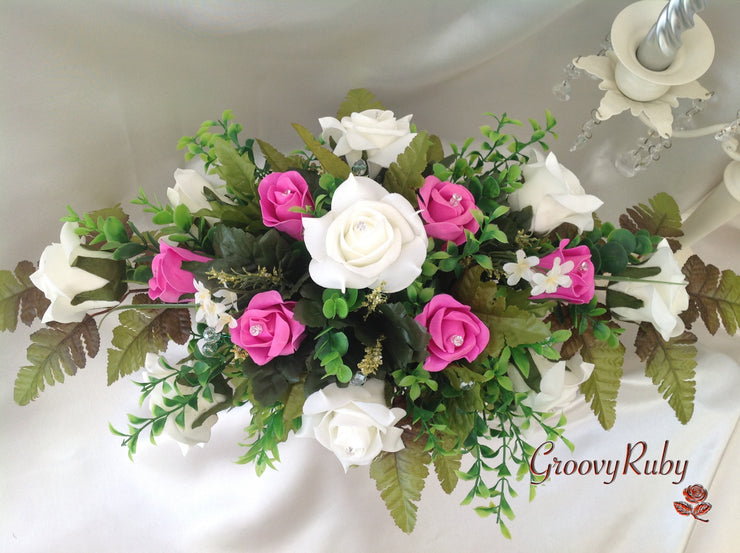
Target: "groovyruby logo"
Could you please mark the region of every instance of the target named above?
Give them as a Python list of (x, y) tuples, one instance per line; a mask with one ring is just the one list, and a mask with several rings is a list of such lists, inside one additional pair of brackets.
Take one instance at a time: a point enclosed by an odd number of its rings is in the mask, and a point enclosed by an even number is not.
[(704, 501), (707, 496), (707, 490), (701, 485), (695, 484), (683, 489), (683, 495), (687, 502), (681, 501), (674, 501), (674, 509), (680, 514), (684, 516), (692, 516), (697, 520), (708, 523), (708, 519), (700, 518), (700, 515), (704, 515), (711, 509), (712, 505)]

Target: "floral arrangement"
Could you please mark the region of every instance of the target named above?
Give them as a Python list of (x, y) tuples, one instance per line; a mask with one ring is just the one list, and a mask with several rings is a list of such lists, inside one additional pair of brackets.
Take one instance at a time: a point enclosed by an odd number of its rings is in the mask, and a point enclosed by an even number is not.
[[(529, 476), (528, 428), (540, 427), (549, 439), (566, 441), (563, 408), (583, 393), (604, 429), (613, 426), (625, 348), (620, 340), (626, 323), (638, 324), (635, 347), (650, 377), (683, 423), (692, 418), (696, 337), (687, 330), (699, 317), (714, 334), (721, 324), (732, 335), (740, 318), (740, 278), (691, 256), (681, 268), (676, 259), (681, 219), (675, 202), (665, 193), (626, 211), (617, 227), (594, 216), (602, 201), (586, 193), (575, 175), (559, 163), (544, 141), (556, 123), (549, 111), (544, 126), (531, 119), (532, 135), (523, 141), (510, 132), (523, 124), (504, 115), (483, 126), (480, 146), (472, 138), (446, 152), (439, 138), (411, 125), (411, 115), (398, 119), (366, 90), (350, 91), (335, 117), (320, 118), (321, 136), (294, 124), (306, 148), (285, 155), (262, 139), (240, 139), (242, 128), (228, 111), (179, 142), (188, 159), (202, 158), (208, 179), (193, 170), (178, 170), (164, 205), (142, 193), (132, 202), (151, 215), (154, 230), (140, 230), (119, 206), (81, 215), (68, 208), (59, 241), (43, 251), (38, 267), (24, 260), (12, 271), (0, 271), (0, 328), (11, 331), (40, 317), (44, 326), (32, 334), (27, 365), (19, 370), (14, 400), (27, 405), (43, 390), (77, 371), (100, 352), (99, 320), (114, 313), (118, 318), (107, 354), (108, 383), (143, 369), (138, 385), (151, 413), (129, 416), (128, 429), (112, 429), (133, 456), (141, 436), (169, 435), (186, 447), (206, 442), (221, 410), (244, 411), (246, 451), (238, 462), (254, 464), (259, 474), (279, 460), (279, 445), (291, 436), (313, 438), (336, 455), (343, 469), (365, 464), (398, 527), (412, 532), (419, 498), (430, 470), (448, 494), (462, 481), (471, 489), (463, 503), (478, 499), (477, 513), (494, 517), (505, 535), (514, 494), (511, 478)], [(162, 355), (173, 342), (188, 349), (175, 363)]]

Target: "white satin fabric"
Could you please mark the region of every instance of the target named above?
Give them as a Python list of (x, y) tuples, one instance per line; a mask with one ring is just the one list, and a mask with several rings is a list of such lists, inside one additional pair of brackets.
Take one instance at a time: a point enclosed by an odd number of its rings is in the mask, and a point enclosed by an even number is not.
[[(0, 7), (1, 64), (0, 115), (2, 182), (0, 268), (11, 269), (20, 258), (36, 261), (44, 246), (56, 239), (67, 202), (80, 212), (120, 202), (133, 214), (139, 209), (128, 204), (140, 187), (163, 200), (175, 168), (185, 166), (176, 141), (230, 107), (249, 135), (259, 137), (286, 151), (301, 145), (289, 124), (296, 121), (319, 134), (318, 117), (333, 116), (348, 88), (369, 87), (397, 116), (414, 113), (413, 123), (459, 145), (488, 120), (485, 111), (544, 121), (544, 108), (553, 110), (561, 139), (548, 141), (562, 163), (577, 175), (586, 191), (605, 200), (601, 218), (614, 220), (626, 207), (667, 189), (686, 210), (719, 181), (728, 160), (711, 137), (675, 141), (652, 168), (629, 181), (612, 169), (615, 154), (636, 145), (645, 128), (625, 114), (598, 126), (588, 147), (572, 153), (567, 150), (601, 96), (592, 80), (574, 81), (572, 101), (562, 104), (549, 91), (562, 77), (562, 67), (575, 55), (595, 53), (625, 1), (574, 0), (425, 2), (253, 1), (217, 0), (194, 2), (5, 0)], [(690, 424), (680, 425), (632, 355), (626, 363), (615, 428), (605, 433), (582, 401), (568, 409), (568, 437), (577, 447), (572, 455), (560, 443), (552, 454), (562, 459), (623, 459), (628, 445), (643, 441), (649, 447), (645, 458), (658, 459), (667, 440), (669, 459), (689, 460), (685, 481), (673, 485), (671, 476), (618, 475), (611, 485), (594, 476), (554, 476), (528, 504), (526, 485), (513, 505), (512, 541), (502, 539), (495, 523), (458, 504), (468, 491), (464, 484), (449, 498), (430, 475), (420, 503), (417, 530), (408, 537), (395, 527), (365, 469), (343, 470), (331, 453), (312, 441), (291, 439), (282, 447), (280, 469), (256, 478), (252, 467), (235, 464), (248, 414), (237, 410), (222, 416), (207, 446), (182, 457), (176, 444), (163, 440), (157, 448), (142, 440), (133, 464), (106, 427), (109, 421), (120, 428), (137, 405), (137, 388), (127, 381), (105, 386), (105, 354), (25, 408), (12, 403), (13, 381), (23, 364), (30, 331), (0, 334), (0, 549), (14, 553), (57, 551), (212, 553), (521, 551), (728, 552), (740, 541), (737, 462), (740, 457), (738, 338), (700, 333), (696, 407)], [(701, 15), (712, 30), (717, 47), (714, 64), (700, 82), (718, 95), (697, 119), (699, 126), (734, 119), (737, 107), (740, 5), (732, 0), (713, 0)], [(735, 219), (693, 247), (706, 261), (740, 272), (740, 223)], [(678, 515), (672, 506), (685, 486), (697, 483), (708, 488), (708, 524)]]

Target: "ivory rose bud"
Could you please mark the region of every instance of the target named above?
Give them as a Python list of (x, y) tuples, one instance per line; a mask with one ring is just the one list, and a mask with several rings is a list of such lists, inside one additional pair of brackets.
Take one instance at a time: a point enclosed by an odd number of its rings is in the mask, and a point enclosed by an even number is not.
[(473, 314), (470, 307), (459, 302), (449, 295), (445, 294), (439, 294), (434, 297), (415, 318), (417, 322), (426, 328), (431, 337), (428, 347), (428, 356), (424, 363), (424, 369), (431, 372), (441, 371), (451, 363), (463, 358), (473, 362), (487, 345), (490, 337), (489, 331), (485, 324)]
[(331, 211), (321, 218), (303, 218), (305, 244), (312, 258), (309, 267), (309, 273), (315, 283), (325, 288), (341, 289), (352, 288), (376, 288), (382, 285), (385, 292), (396, 292), (409, 286), (421, 272), (421, 267), (426, 258), (427, 238), (422, 222), (412, 205), (401, 195), (387, 192), (382, 186), (369, 178), (351, 176), (335, 190), (332, 200)]
[(570, 286), (564, 287), (558, 287), (552, 294), (547, 292), (532, 296), (532, 299), (557, 299), (574, 304), (582, 304), (590, 302), (595, 292), (595, 285), (594, 280), (595, 270), (592, 262), (589, 248), (584, 245), (566, 249), (570, 239), (562, 239), (559, 244), (557, 250), (541, 258), (537, 268), (545, 270), (552, 269), (556, 258), (560, 259), (561, 267), (570, 261), (573, 267), (567, 274), (570, 281)]
[(38, 269), (29, 277), (33, 284), (42, 291), (51, 304), (43, 315), (42, 322), (46, 323), (52, 321), (63, 323), (78, 322), (82, 321), (88, 312), (116, 306), (120, 297), (113, 300), (88, 300), (73, 305), (73, 300), (80, 293), (98, 290), (109, 284), (108, 280), (75, 266), (78, 257), (95, 258), (112, 262), (113, 253), (86, 249), (81, 244), (81, 238), (73, 232), (77, 225), (68, 221), (62, 227), (60, 234), (60, 243), (54, 243), (46, 247), (41, 256)]
[(522, 169), (524, 180), (523, 187), (509, 195), (509, 203), (513, 210), (521, 210), (528, 206), (532, 206), (533, 214), (531, 230), (537, 233), (547, 233), (563, 223), (570, 223), (577, 226), (579, 232), (593, 229), (592, 213), (604, 204), (598, 197), (586, 194), (577, 177), (569, 170), (560, 164), (552, 152), (542, 162), (540, 154), (536, 153), (537, 161), (526, 164)]
[(370, 109), (360, 112), (355, 112), (338, 120), (332, 117), (325, 117), (318, 119), (322, 129), (322, 137), (327, 143), (331, 139), (335, 141), (334, 153), (339, 156), (344, 156), (350, 165), (362, 158), (363, 152), (367, 153), (367, 159), (370, 177), (374, 176), (380, 169), (389, 167), (406, 148), (417, 134), (410, 131), (411, 114), (397, 120), (392, 111)]
[(406, 413), (402, 408), (386, 408), (384, 396), (384, 381), (377, 379), (368, 379), (363, 386), (350, 385), (344, 388), (331, 384), (309, 396), (304, 403), (301, 429), (295, 434), (299, 437), (315, 438), (320, 444), (334, 453), (337, 457), (345, 471), (352, 465), (368, 465), (382, 451), (395, 452), (404, 448), (401, 429), (394, 426)]
[[(196, 421), (215, 404), (225, 401), (227, 397), (212, 391), (212, 402), (201, 396), (197, 399), (197, 409), (188, 404), (184, 408), (184, 427), (179, 426), (175, 421), (173, 416), (168, 417), (164, 426), (163, 433), (178, 443), (183, 454), (187, 453), (190, 447), (197, 445), (201, 447), (210, 439), (211, 429), (218, 419), (216, 414), (210, 415), (197, 427), (193, 426)], [(178, 390), (181, 395), (190, 395), (195, 389), (182, 384), (177, 384), (177, 391), (171, 387), (166, 393), (161, 381), (153, 389), (149, 395), (149, 403), (152, 413), (155, 405), (167, 410), (171, 409), (165, 403), (165, 398), (170, 399), (176, 396)], [(145, 359), (145, 375), (151, 379), (160, 379), (174, 376), (174, 373), (161, 365), (159, 356), (148, 352)]]
[(153, 275), (149, 282), (149, 298), (154, 299), (160, 299), (167, 303), (177, 302), (183, 294), (191, 294), (196, 292), (192, 273), (181, 268), (182, 262), (189, 261), (208, 262), (209, 258), (179, 247), (172, 246), (160, 240), (160, 252), (152, 259), (152, 269)]
[(570, 367), (566, 367), (566, 361), (562, 360), (554, 363), (539, 355), (531, 354), (534, 364), (541, 377), (539, 392), (535, 392), (528, 387), (518, 370), (514, 366), (509, 367), (508, 373), (516, 392), (529, 392), (529, 396), (524, 400), (524, 404), (540, 412), (556, 412), (565, 408), (573, 402), (578, 394), (579, 386), (589, 378), (594, 368), (594, 364), (583, 362), (580, 358), (569, 361)]
[(213, 185), (193, 169), (178, 169), (174, 171), (175, 186), (167, 188), (167, 196), (169, 203), (173, 206), (184, 204), (193, 214), (202, 209), (210, 209), (210, 205), (206, 199), (202, 189), (207, 188), (215, 192)]
[(256, 294), (250, 301), (242, 316), (238, 318), (236, 326), (230, 329), (232, 342), (247, 351), (250, 357), (259, 365), (264, 365), (278, 356), (289, 355), (296, 351), (305, 337), (305, 326), (292, 317), (296, 301), (283, 301), (279, 292), (273, 290)]
[(475, 233), (479, 228), (479, 224), (473, 216), (472, 210), (477, 209), (472, 193), (468, 189), (461, 185), (443, 181), (433, 176), (427, 176), (419, 192), (419, 206), (422, 218), (426, 221), (425, 229), (427, 234), (432, 237), (453, 242), (457, 245), (463, 244), (466, 240), (465, 230)]
[(687, 283), (679, 265), (673, 255), (667, 240), (663, 239), (659, 244), (656, 251), (641, 267), (660, 267), (660, 273), (642, 280), (618, 282), (610, 285), (610, 289), (627, 294), (643, 301), (643, 306), (639, 308), (616, 307), (612, 308), (612, 312), (626, 320), (637, 322), (650, 322), (666, 341), (681, 334), (686, 329), (679, 315), (689, 307), (689, 297), (686, 291)]
[(278, 172), (269, 174), (262, 179), (258, 187), (258, 192), (260, 199), (260, 205), (264, 224), (269, 227), (274, 227), (278, 230), (285, 233), (298, 240), (302, 239), (303, 228), (302, 223), (303, 214), (290, 210), (295, 207), (306, 208), (314, 208), (314, 202), (310, 194), (308, 186), (304, 178), (296, 171)]

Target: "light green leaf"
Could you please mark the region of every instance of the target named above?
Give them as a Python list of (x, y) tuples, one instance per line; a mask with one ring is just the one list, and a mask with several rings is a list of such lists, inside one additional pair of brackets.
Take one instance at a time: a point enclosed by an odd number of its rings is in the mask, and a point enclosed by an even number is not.
[(427, 155), (430, 145), (428, 134), (422, 131), (415, 136), (407, 147), (390, 166), (385, 175), (384, 186), (389, 192), (402, 194), (413, 206), (417, 203), (415, 191), (423, 185), (424, 181), (422, 174), (427, 165)]
[(637, 353), (642, 361), (646, 361), (646, 376), (650, 377), (673, 409), (680, 422), (685, 424), (691, 419), (693, 412), (696, 387), (695, 379), (696, 356), (697, 350), (693, 344), (697, 341), (696, 336), (687, 332), (666, 342), (652, 325), (643, 322), (639, 328), (635, 343)]
[(570, 340), (581, 340), (581, 346), (580, 351), (584, 361), (595, 364), (591, 377), (580, 386), (580, 390), (585, 396), (603, 428), (608, 429), (612, 427), (616, 419), (616, 401), (621, 379), (625, 348), (621, 343), (614, 349), (605, 342), (598, 341), (589, 330), (582, 335), (572, 336)]
[(425, 451), (423, 440), (414, 441), (415, 436), (410, 431), (405, 431), (403, 436), (405, 448), (395, 453), (383, 452), (374, 459), (370, 468), (370, 475), (376, 482), (376, 486), (379, 491), (397, 526), (406, 533), (412, 532), (416, 523), (417, 506), (414, 502), (419, 501), (428, 473), (428, 465), (431, 459), (430, 453)]
[(213, 145), (213, 150), (220, 164), (212, 170), (225, 181), (229, 191), (245, 203), (257, 202), (257, 191), (255, 179), (255, 167), (246, 156), (240, 156), (231, 143), (219, 137), (215, 137)]
[(285, 156), (273, 146), (268, 143), (258, 139), (256, 141), (269, 164), (272, 171), (285, 172), (294, 169), (302, 168), (299, 162), (297, 164), (295, 158)]
[(341, 120), (342, 117), (349, 116), (353, 113), (360, 112), (370, 109), (378, 109), (383, 110), (385, 109), (379, 100), (375, 98), (374, 94), (367, 90), (362, 88), (350, 90), (347, 94), (338, 111), (336, 118)]
[(45, 384), (53, 385), (64, 380), (64, 374), (75, 375), (78, 368), (85, 368), (87, 357), (95, 357), (99, 350), (100, 338), (95, 320), (87, 315), (82, 322), (65, 324), (53, 322), (31, 335), (32, 342), (27, 351), (27, 357), (31, 365), (21, 368), (16, 378), (14, 390), (14, 400), (21, 405), (25, 405), (38, 397), (40, 391), (45, 390)]
[(329, 150), (323, 147), (319, 141), (315, 139), (309, 130), (299, 124), (293, 123), (292, 125), (304, 142), (307, 148), (314, 154), (325, 171), (337, 178), (346, 179), (350, 173), (350, 168), (345, 162)]
[(43, 293), (32, 284), (29, 277), (36, 269), (30, 261), (20, 261), (13, 272), (5, 270), (0, 271), (0, 331), (6, 331), (15, 332), (19, 315), (21, 321), (28, 326), (38, 317), (42, 317), (49, 304)]
[[(111, 384), (121, 377), (132, 373), (144, 367), (146, 353), (158, 353), (166, 349), (171, 340), (179, 344), (185, 344), (190, 336), (190, 317), (188, 309), (174, 308), (153, 309), (127, 309), (121, 312), (119, 319), (120, 325), (114, 329), (112, 342), (113, 348), (108, 348), (108, 384)], [(143, 294), (135, 296), (133, 304), (157, 304)]]
[(619, 217), (620, 226), (634, 232), (644, 228), (651, 234), (668, 238), (674, 251), (678, 250), (679, 244), (674, 238), (682, 236), (680, 211), (676, 202), (669, 194), (661, 192), (649, 200), (649, 205), (641, 204), (627, 209), (627, 213)]
[(458, 474), (461, 464), (461, 454), (448, 454), (450, 455), (437, 454), (433, 460), (435, 471), (442, 488), (448, 495), (456, 488), (458, 481)]

